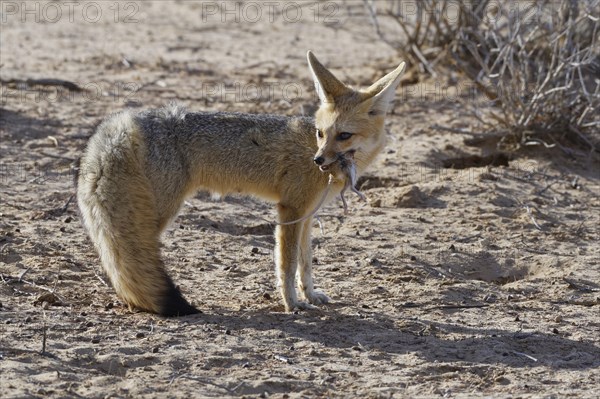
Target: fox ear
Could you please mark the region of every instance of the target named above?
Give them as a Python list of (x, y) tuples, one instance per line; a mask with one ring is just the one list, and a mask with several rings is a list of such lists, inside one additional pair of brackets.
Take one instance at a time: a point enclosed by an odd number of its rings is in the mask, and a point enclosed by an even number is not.
[(326, 68), (320, 63), (311, 51), (308, 51), (307, 56), (310, 71), (314, 81), (316, 91), (322, 104), (325, 103), (331, 103), (335, 102), (335, 98), (340, 96), (350, 91), (351, 90), (341, 82)]
[(400, 82), (400, 79), (405, 69), (406, 63), (402, 62), (396, 69), (385, 76), (372, 85), (367, 89), (367, 93), (372, 96), (372, 101), (371, 112), (375, 114), (385, 114), (389, 109), (394, 98), (396, 90)]

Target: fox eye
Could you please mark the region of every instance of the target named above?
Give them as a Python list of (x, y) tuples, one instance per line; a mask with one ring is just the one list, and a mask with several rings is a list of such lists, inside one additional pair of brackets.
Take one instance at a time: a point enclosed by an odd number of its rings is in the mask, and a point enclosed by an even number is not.
[(319, 129), (317, 129), (316, 134), (317, 132), (317, 137), (319, 138), (323, 138), (324, 136), (323, 132)]
[(347, 140), (351, 138), (353, 134), (348, 132), (341, 132), (337, 137), (337, 138), (339, 141), (343, 141)]

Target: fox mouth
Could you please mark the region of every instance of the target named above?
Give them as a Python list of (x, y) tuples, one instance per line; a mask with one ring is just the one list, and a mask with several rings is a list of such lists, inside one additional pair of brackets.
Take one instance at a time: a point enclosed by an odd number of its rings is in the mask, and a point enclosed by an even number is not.
[(335, 160), (328, 164), (319, 166), (320, 171), (325, 172), (330, 170), (332, 166), (339, 162), (339, 163), (343, 169), (347, 164), (349, 160), (353, 160), (354, 159), (354, 155), (357, 151), (353, 149), (342, 153), (338, 153), (336, 154), (337, 156)]

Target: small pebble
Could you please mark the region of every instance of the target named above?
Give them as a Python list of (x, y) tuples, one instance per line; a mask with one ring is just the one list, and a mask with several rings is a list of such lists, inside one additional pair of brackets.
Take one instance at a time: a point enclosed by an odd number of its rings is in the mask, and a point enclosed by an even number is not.
[(144, 338), (145, 336), (146, 335), (142, 332), (138, 332), (135, 337), (138, 338)]
[(483, 298), (484, 302), (491, 303), (492, 303), (496, 302), (497, 298), (498, 297), (494, 294), (488, 294)]
[(371, 258), (369, 262), (370, 265), (373, 266), (382, 266), (382, 263), (376, 258)]

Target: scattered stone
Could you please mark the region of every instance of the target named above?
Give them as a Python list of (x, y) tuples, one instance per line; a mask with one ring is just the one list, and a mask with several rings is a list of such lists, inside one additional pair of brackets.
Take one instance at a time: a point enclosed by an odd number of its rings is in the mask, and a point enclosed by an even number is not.
[(489, 303), (493, 303), (497, 301), (497, 296), (494, 294), (488, 294), (483, 298), (484, 302)]
[(40, 305), (43, 309), (48, 309), (50, 305), (54, 305), (59, 306), (63, 304), (60, 300), (54, 293), (49, 292), (39, 296), (34, 302), (34, 306)]
[(495, 380), (495, 382), (502, 385), (506, 385), (510, 384), (510, 379), (509, 381), (506, 377), (500, 376), (498, 376)]
[(416, 186), (412, 186), (402, 192), (397, 196), (394, 197), (392, 205), (398, 208), (417, 208), (426, 206), (427, 196)]
[(376, 258), (372, 258), (369, 260), (369, 264), (372, 266), (376, 266), (378, 267), (382, 266), (382, 262), (380, 261)]
[(370, 206), (376, 208), (380, 208), (382, 205), (382, 200), (379, 198), (369, 201)]

